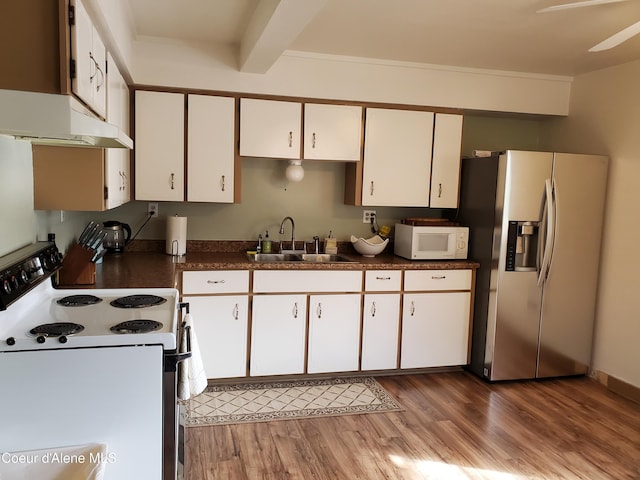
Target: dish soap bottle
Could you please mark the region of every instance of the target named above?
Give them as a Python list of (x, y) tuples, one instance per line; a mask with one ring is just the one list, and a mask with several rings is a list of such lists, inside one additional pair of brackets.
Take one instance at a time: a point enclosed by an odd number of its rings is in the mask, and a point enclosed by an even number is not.
[(328, 254), (337, 254), (337, 241), (336, 239), (333, 235), (332, 231), (330, 231), (328, 236), (325, 240), (325, 253)]
[(262, 249), (263, 253), (271, 253), (272, 245), (272, 243), (269, 236), (268, 230), (267, 229), (262, 245)]

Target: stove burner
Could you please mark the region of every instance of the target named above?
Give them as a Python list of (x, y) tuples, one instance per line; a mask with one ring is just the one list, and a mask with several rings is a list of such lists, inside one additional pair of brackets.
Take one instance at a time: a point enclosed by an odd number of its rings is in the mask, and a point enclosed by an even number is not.
[(93, 305), (98, 303), (102, 301), (102, 299), (98, 297), (91, 295), (70, 295), (56, 301), (57, 304), (67, 307), (73, 307)]
[(152, 320), (147, 320), (142, 319), (136, 320), (126, 321), (118, 324), (110, 328), (110, 330), (116, 333), (145, 333), (154, 331), (159, 329), (163, 327), (162, 323)]
[(65, 322), (42, 324), (35, 327), (30, 330), (31, 335), (37, 335), (46, 337), (50, 336), (52, 337), (65, 336), (81, 332), (84, 328), (83, 326), (75, 323)]
[(119, 298), (110, 302), (111, 305), (118, 308), (142, 308), (150, 306), (154, 306), (162, 304), (166, 302), (166, 299), (155, 295), (143, 294), (138, 295), (132, 295)]

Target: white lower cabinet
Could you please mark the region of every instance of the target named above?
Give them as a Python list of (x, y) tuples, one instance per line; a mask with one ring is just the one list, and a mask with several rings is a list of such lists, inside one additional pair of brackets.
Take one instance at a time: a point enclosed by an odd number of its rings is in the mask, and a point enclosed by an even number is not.
[(182, 290), (184, 302), (188, 302), (206, 375), (210, 379), (241, 377), (247, 376), (248, 312), (249, 272), (245, 270), (213, 270), (211, 271), (187, 271), (183, 272)]
[(306, 329), (306, 313), (307, 297), (303, 294), (295, 295), (257, 295), (253, 296), (250, 372), (251, 376), (294, 374), (304, 373)]
[(360, 294), (333, 294), (329, 295), (310, 295), (309, 324), (308, 359), (307, 373), (326, 373), (331, 372), (354, 371), (358, 370), (359, 343), (360, 333)]
[(405, 293), (403, 301), (402, 323), (401, 368), (421, 368), (430, 367), (464, 365), (468, 363), (470, 307), (471, 292), (435, 292), (433, 293)]
[(393, 369), (397, 368), (399, 326), (400, 310), (400, 294), (378, 293), (380, 294), (365, 294), (364, 298), (361, 364), (361, 370), (374, 370)]
[(194, 328), (197, 334), (203, 364), (207, 378), (214, 379), (221, 378), (242, 377), (246, 376), (247, 354), (248, 301), (248, 295), (222, 295), (217, 296), (183, 297), (183, 301), (190, 303), (190, 312), (193, 316)]

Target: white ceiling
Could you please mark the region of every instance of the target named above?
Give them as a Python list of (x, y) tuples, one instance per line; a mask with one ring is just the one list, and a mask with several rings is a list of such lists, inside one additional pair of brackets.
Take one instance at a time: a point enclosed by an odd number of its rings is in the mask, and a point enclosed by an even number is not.
[(640, 59), (640, 35), (611, 50), (593, 53), (588, 52), (589, 48), (640, 19), (640, 0), (634, 0), (546, 13), (535, 13), (539, 9), (569, 0), (180, 0), (128, 0), (131, 7), (137, 38), (152, 37), (217, 44), (237, 49), (239, 69), (246, 71), (264, 72), (286, 50), (464, 67), (574, 76), (578, 74)]

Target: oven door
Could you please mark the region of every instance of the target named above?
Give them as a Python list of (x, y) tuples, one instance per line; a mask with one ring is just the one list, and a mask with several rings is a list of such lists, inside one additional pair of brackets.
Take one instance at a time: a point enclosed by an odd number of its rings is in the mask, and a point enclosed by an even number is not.
[[(49, 449), (94, 443), (106, 444), (106, 455), (102, 459), (88, 458), (84, 460), (106, 462), (104, 466), (104, 480), (119, 480), (133, 478), (141, 480), (158, 480), (162, 473), (162, 417), (163, 347), (158, 345), (25, 351), (0, 353), (0, 384), (4, 388), (0, 400), (0, 452), (11, 452)], [(4, 466), (0, 460), (0, 479)]]

